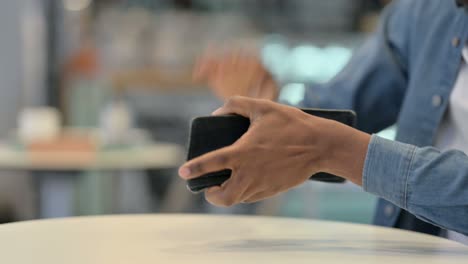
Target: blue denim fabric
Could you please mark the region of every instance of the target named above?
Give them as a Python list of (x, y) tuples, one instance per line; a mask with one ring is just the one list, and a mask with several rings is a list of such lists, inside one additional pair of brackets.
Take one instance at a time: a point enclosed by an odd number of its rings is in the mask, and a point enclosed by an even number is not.
[[(349, 108), (355, 110), (358, 116), (358, 128), (369, 133), (375, 133), (395, 123), (398, 127), (396, 142), (389, 141), (373, 136), (367, 155), (364, 176), (364, 189), (384, 199), (379, 202), (374, 223), (387, 226), (406, 225), (401, 223), (403, 208), (425, 221), (444, 228), (468, 234), (468, 158), (462, 152), (452, 151), (441, 153), (430, 147), (433, 143), (438, 127), (447, 108), (448, 100), (461, 64), (461, 52), (468, 35), (468, 14), (466, 10), (456, 6), (455, 1), (443, 0), (396, 0), (385, 10), (381, 24), (378, 30), (355, 54), (348, 64), (335, 78), (325, 85), (309, 87), (301, 106), (344, 109)], [(417, 230), (421, 222), (407, 228)], [(433, 230), (418, 230), (429, 233), (437, 233)]]

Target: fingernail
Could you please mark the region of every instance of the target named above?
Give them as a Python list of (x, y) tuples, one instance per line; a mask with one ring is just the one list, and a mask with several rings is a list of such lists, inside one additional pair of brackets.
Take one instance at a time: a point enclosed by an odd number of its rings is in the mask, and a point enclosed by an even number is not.
[(213, 111), (211, 115), (216, 115), (220, 112), (221, 108), (216, 109), (215, 111)]
[(189, 168), (185, 167), (181, 167), (179, 170), (179, 175), (184, 178), (188, 178), (190, 176), (191, 172)]

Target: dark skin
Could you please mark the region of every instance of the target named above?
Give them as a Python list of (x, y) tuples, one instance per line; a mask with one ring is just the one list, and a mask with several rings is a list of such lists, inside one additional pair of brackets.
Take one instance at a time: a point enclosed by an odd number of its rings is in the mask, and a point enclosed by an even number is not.
[[(205, 70), (197, 72), (210, 75), (204, 77), (207, 82), (213, 84), (208, 78), (216, 79), (217, 90), (223, 90), (225, 94), (246, 93), (263, 95), (263, 99), (236, 96), (227, 98), (225, 105), (213, 113), (213, 115), (238, 114), (249, 118), (251, 122), (249, 129), (239, 140), (232, 145), (206, 154), (188, 162), (179, 169), (180, 176), (184, 179), (192, 179), (207, 173), (227, 169), (232, 169), (232, 177), (222, 185), (208, 189), (205, 193), (206, 199), (215, 206), (230, 206), (241, 203), (256, 202), (276, 195), (302, 184), (313, 174), (320, 172), (326, 172), (341, 176), (357, 184), (362, 186), (362, 174), (370, 136), (367, 134), (337, 122), (308, 115), (296, 108), (279, 104), (272, 101), (274, 97), (273, 86), (257, 86), (257, 80), (270, 78), (266, 71), (255, 67), (247, 68), (249, 61), (228, 57), (202, 62)], [(242, 74), (242, 69), (257, 69), (255, 74)], [(239, 90), (235, 83), (242, 83), (245, 87)], [(219, 67), (217, 71), (210, 71), (206, 68)], [(271, 84), (268, 80), (264, 84)]]

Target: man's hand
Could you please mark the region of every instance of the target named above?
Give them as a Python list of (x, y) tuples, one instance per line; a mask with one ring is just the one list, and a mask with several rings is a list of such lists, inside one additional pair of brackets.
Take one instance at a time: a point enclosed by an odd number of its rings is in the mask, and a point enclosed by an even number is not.
[(228, 169), (232, 169), (232, 175), (222, 186), (209, 188), (206, 192), (206, 198), (210, 203), (220, 206), (229, 206), (244, 202), (255, 202), (288, 190), (302, 183), (315, 173), (320, 172), (326, 172), (341, 176), (361, 185), (363, 167), (370, 135), (366, 134), (337, 122), (312, 116), (298, 109), (269, 101), (242, 97), (233, 97), (222, 107), (212, 114), (221, 115), (233, 113), (247, 117), (252, 121), (249, 129), (239, 140), (232, 145), (203, 155), (188, 162), (179, 169), (179, 173), (183, 179), (192, 179), (207, 173)]
[(276, 101), (278, 97), (278, 87), (272, 76), (263, 66), (259, 58), (253, 54), (239, 50), (219, 54), (212, 51), (208, 51), (200, 58), (195, 66), (193, 74), (195, 80), (201, 82), (207, 83), (214, 92), (220, 99), (224, 100), (234, 96), (245, 96), (255, 98), (267, 99)]

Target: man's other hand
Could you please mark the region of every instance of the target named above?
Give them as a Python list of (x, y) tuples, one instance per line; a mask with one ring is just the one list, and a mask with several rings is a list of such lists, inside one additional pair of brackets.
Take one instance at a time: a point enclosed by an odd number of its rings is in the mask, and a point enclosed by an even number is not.
[(243, 96), (255, 98), (266, 99), (276, 101), (278, 97), (278, 86), (270, 73), (266, 70), (258, 57), (252, 53), (238, 49), (222, 53), (211, 50), (207, 50), (204, 55), (199, 58), (194, 68), (193, 73), (194, 80), (198, 82), (206, 83), (221, 100), (225, 100), (233, 96)]

